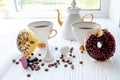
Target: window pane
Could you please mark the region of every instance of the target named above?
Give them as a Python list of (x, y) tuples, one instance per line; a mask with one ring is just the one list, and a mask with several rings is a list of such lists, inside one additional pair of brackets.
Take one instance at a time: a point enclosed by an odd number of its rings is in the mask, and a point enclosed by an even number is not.
[[(72, 6), (71, 5), (72, 0), (16, 0), (17, 8), (20, 8), (17, 6), (20, 6), (22, 11), (27, 11), (42, 10), (52, 10), (56, 8), (65, 9), (68, 7)], [(77, 4), (77, 8), (78, 7), (82, 9), (100, 9), (100, 0), (76, 0)]]
[(0, 0), (0, 12), (8, 12), (8, 5), (5, 0)]
[(100, 0), (78, 0), (77, 2), (78, 6), (82, 9), (100, 9)]

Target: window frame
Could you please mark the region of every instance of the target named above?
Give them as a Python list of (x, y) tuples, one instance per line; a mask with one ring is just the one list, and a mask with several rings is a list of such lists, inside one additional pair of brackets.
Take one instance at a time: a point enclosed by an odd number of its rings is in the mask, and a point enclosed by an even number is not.
[(89, 13), (95, 14), (94, 15), (94, 17), (101, 18), (108, 18), (109, 16), (109, 6), (110, 0), (101, 0), (100, 5), (100, 9), (94, 10), (81, 10), (81, 13), (79, 14), (83, 15)]
[[(57, 16), (56, 12), (52, 10), (46, 11), (40, 11), (36, 13), (34, 12), (28, 13), (30, 12), (20, 12), (16, 11), (16, 8), (15, 7), (16, 6), (15, 3), (13, 2), (16, 0), (13, 0), (12, 4), (14, 4), (15, 6), (14, 7), (13, 9), (15, 10), (10, 10), (8, 13), (7, 17), (9, 17), (14, 18), (12, 17), (17, 18), (55, 18)], [(109, 12), (109, 6), (110, 0), (101, 0), (100, 3), (100, 9), (91, 9), (89, 10), (85, 9), (87, 10), (82, 10), (80, 11), (80, 15), (83, 16), (84, 14), (91, 13), (95, 16), (93, 17), (100, 18), (108, 18), (109, 14), (108, 16)], [(62, 12), (61, 10), (62, 17), (66, 17), (67, 15), (67, 11), (63, 10)], [(51, 12), (51, 16), (50, 14)]]

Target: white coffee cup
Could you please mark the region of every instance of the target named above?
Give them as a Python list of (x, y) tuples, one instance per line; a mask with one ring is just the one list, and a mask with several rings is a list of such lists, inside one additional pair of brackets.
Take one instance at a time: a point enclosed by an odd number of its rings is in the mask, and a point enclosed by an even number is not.
[(81, 45), (85, 45), (84, 44), (85, 39), (88, 34), (96, 34), (97, 32), (101, 27), (100, 25), (94, 22), (76, 22), (72, 24), (72, 30), (75, 38)]
[[(49, 39), (53, 37), (57, 34), (57, 31), (55, 29), (51, 29), (53, 28), (53, 23), (50, 21), (34, 21), (36, 22), (32, 22), (28, 24), (28, 28), (32, 30), (38, 38), (39, 40), (39, 42), (38, 47), (41, 48), (45, 48), (43, 47), (47, 48), (47, 53), (44, 59), (45, 61), (49, 62), (53, 60), (53, 58), (49, 51), (48, 44), (48, 39)], [(55, 34), (51, 36), (50, 35), (54, 30)]]

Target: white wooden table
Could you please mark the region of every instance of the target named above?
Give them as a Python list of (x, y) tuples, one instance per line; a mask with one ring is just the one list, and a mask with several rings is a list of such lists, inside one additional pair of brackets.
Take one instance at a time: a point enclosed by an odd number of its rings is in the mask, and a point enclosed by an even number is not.
[[(4, 33), (6, 36), (1, 35), (0, 38), (0, 80), (120, 80), (120, 35), (119, 37), (120, 32), (120, 28), (113, 23), (108, 19), (96, 19), (93, 21), (97, 22), (103, 26), (101, 27), (108, 27), (109, 31), (114, 35), (116, 42), (116, 50), (114, 56), (108, 60), (103, 62), (96, 61), (90, 58), (87, 54), (88, 53), (81, 53), (81, 52), (78, 47), (79, 47), (78, 42), (74, 41), (71, 42), (62, 38), (61, 35), (61, 28), (57, 25), (57, 21), (53, 20), (55, 25), (54, 24), (54, 28), (58, 30), (58, 35), (55, 37), (49, 40), (49, 43), (51, 51), (54, 57), (54, 61), (53, 62), (59, 58), (61, 54), (59, 50), (62, 46), (66, 46), (66, 45), (74, 47), (73, 54), (75, 54), (76, 58), (72, 59), (72, 61), (74, 65), (74, 69), (71, 69), (69, 65), (66, 69), (64, 66), (64, 64), (63, 62), (59, 62), (62, 63), (57, 67), (59, 68), (49, 68), (49, 71), (45, 73), (44, 69), (49, 67), (46, 65), (50, 63), (45, 63), (45, 66), (41, 67), (42, 68), (38, 71), (32, 71), (29, 69), (24, 70), (20, 63), (17, 65), (12, 62), (12, 59), (14, 59), (18, 60), (21, 56), (21, 55), (16, 46), (16, 38), (19, 30), (27, 26), (24, 26), (31, 21), (33, 21), (36, 19), (16, 19), (8, 20), (1, 20), (0, 24), (0, 28), (2, 28), (2, 30), (0, 30), (2, 33), (6, 31), (7, 33), (7, 31), (11, 34)], [(79, 61), (83, 61), (83, 64), (79, 64)], [(27, 77), (27, 74), (31, 74), (31, 77)], [(53, 49), (58, 46), (58, 50)], [(37, 20), (39, 20), (38, 18)], [(20, 27), (21, 26), (23, 27)]]

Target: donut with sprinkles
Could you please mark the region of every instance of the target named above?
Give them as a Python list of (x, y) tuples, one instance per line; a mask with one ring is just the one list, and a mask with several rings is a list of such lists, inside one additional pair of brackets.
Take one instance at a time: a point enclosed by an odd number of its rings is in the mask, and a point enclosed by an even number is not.
[(20, 31), (17, 37), (17, 46), (19, 51), (25, 56), (29, 56), (31, 53), (32, 55), (32, 53), (35, 49), (38, 43), (38, 40), (34, 33), (29, 29), (24, 29)]
[[(87, 39), (85, 43), (85, 47), (88, 54), (93, 58), (99, 61), (104, 61), (108, 59), (114, 55), (115, 49), (116, 43), (115, 45), (115, 40), (113, 36), (109, 31), (105, 30), (101, 30), (102, 34), (103, 35), (98, 36), (91, 34), (87, 37)], [(98, 44), (99, 42), (99, 46)], [(101, 43), (101, 47), (100, 45)]]

